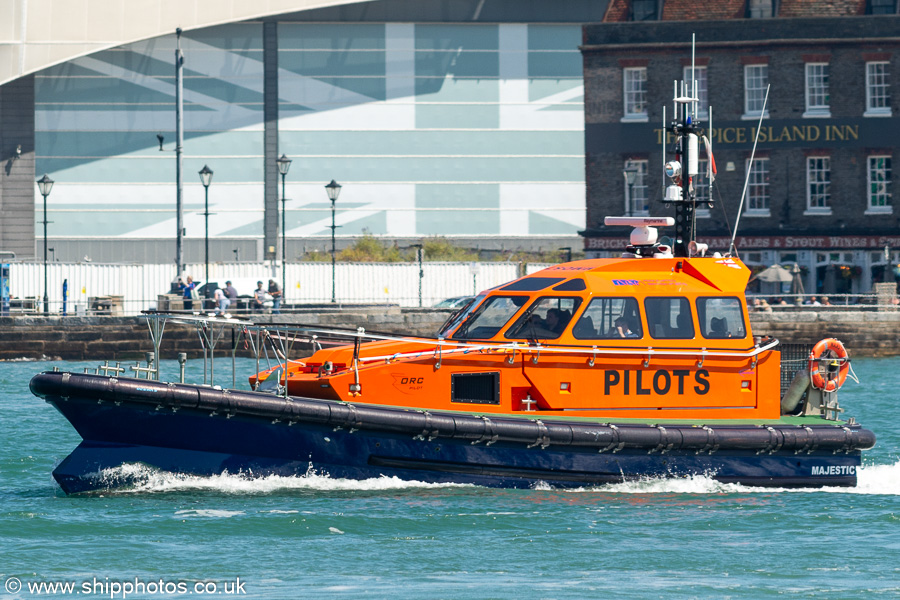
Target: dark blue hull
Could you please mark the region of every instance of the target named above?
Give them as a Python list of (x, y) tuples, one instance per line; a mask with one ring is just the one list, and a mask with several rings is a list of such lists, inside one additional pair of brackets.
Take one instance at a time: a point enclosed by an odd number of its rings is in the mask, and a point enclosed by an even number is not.
[[(530, 487), (540, 482), (560, 487), (587, 486), (644, 478), (681, 477), (702, 474), (720, 481), (760, 486), (796, 487), (855, 486), (861, 447), (872, 447), (875, 437), (865, 429), (830, 426), (810, 438), (791, 439), (794, 431), (811, 432), (813, 428), (731, 427), (718, 431), (715, 445), (688, 447), (688, 435), (705, 430), (680, 426), (612, 426), (616, 440), (626, 440), (625, 428), (632, 427), (634, 435), (653, 436), (654, 443), (642, 447), (636, 442), (580, 444), (576, 436), (581, 429), (608, 432), (609, 424), (551, 423), (539, 425), (548, 434), (530, 443), (514, 440), (497, 417), (490, 426), (493, 436), (467, 434), (458, 416), (455, 436), (442, 433), (439, 427), (411, 429), (407, 422), (422, 412), (363, 406), (351, 409), (353, 426), (335, 425), (322, 416), (322, 411), (347, 411), (351, 405), (314, 400), (276, 398), (266, 394), (217, 392), (223, 398), (217, 407), (201, 397), (211, 388), (131, 380), (130, 390), (101, 388), (105, 377), (90, 376), (78, 385), (38, 377), (59, 377), (50, 373), (36, 376), (31, 388), (59, 409), (85, 440), (56, 469), (53, 475), (67, 494), (130, 484), (117, 466), (136, 463), (175, 473), (202, 475), (241, 473), (249, 476), (322, 474), (338, 478), (363, 479), (387, 476), (411, 481), (468, 483), (498, 487)], [(258, 396), (258, 403), (288, 403), (294, 407), (306, 403), (313, 418), (273, 418), (262, 410), (248, 414)], [(198, 408), (190, 408), (175, 395), (199, 393)], [(377, 426), (365, 420), (373, 415), (389, 425)], [(569, 430), (567, 442), (557, 439), (563, 429)], [(533, 420), (507, 419), (533, 426)], [(245, 408), (236, 410), (238, 393)], [(662, 436), (671, 444), (655, 443)], [(438, 419), (440, 412), (426, 417)]]

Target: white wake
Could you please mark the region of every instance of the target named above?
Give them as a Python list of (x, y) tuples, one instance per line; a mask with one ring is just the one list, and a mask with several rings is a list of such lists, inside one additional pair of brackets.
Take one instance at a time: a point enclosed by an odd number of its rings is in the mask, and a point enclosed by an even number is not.
[[(165, 492), (210, 491), (231, 494), (268, 494), (292, 490), (329, 492), (338, 491), (391, 491), (429, 488), (472, 487), (466, 484), (443, 483), (439, 484), (416, 481), (407, 481), (394, 477), (382, 477), (359, 480), (334, 478), (318, 473), (311, 467), (303, 476), (287, 476), (269, 475), (258, 477), (250, 473), (225, 473), (207, 476), (201, 476), (164, 471), (139, 464), (127, 464), (103, 471), (98, 475), (105, 486), (114, 487), (112, 493), (150, 493)], [(126, 486), (119, 488), (122, 482), (126, 482)]]
[[(208, 476), (201, 476), (163, 471), (139, 464), (128, 464), (102, 471), (99, 475), (105, 487), (115, 488), (112, 493), (146, 493), (208, 491), (230, 494), (271, 494), (286, 491), (398, 491), (402, 490), (479, 487), (471, 484), (435, 483), (402, 480), (396, 477), (382, 477), (359, 480), (335, 478), (316, 472), (312, 467), (302, 476), (284, 476), (270, 475), (257, 477), (250, 473), (226, 473)], [(719, 482), (709, 476), (699, 475), (682, 478), (651, 478), (627, 482), (571, 489), (564, 491), (580, 493), (661, 494), (735, 494), (768, 493), (833, 493), (900, 496), (900, 460), (892, 464), (864, 465), (858, 469), (858, 487), (791, 488), (761, 487)], [(533, 491), (552, 490), (551, 486), (543, 484), (532, 486)], [(118, 488), (124, 482), (128, 482), (125, 487)]]
[(574, 490), (578, 492), (610, 492), (628, 494), (687, 494), (782, 493), (835, 493), (877, 495), (900, 495), (900, 461), (891, 464), (883, 465), (863, 465), (857, 469), (858, 485), (854, 488), (842, 487), (800, 488), (759, 487), (719, 482), (709, 476), (700, 475), (683, 478), (653, 478)]

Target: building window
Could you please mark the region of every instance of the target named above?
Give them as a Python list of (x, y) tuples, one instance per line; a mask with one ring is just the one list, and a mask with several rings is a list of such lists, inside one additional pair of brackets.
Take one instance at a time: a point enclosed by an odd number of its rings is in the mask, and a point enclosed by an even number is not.
[(895, 0), (867, 0), (866, 13), (874, 15), (889, 15), (896, 14), (897, 12), (895, 4)]
[(694, 66), (692, 75), (692, 68), (685, 65), (683, 75), (686, 92), (690, 94), (694, 80), (697, 84), (698, 110), (698, 116), (704, 117), (708, 116), (708, 91), (707, 66)]
[(807, 209), (806, 214), (831, 214), (830, 199), (830, 157), (807, 157)]
[(760, 19), (763, 18), (773, 18), (773, 0), (749, 0), (747, 4), (747, 14), (748, 18)]
[(632, 10), (632, 21), (645, 21), (658, 20), (657, 12), (658, 10), (657, 0), (632, 0), (631, 6)]
[(866, 65), (866, 109), (865, 116), (890, 116), (891, 112), (890, 102), (889, 79), (889, 62), (868, 62)]
[(625, 216), (649, 216), (649, 207), (647, 183), (648, 164), (648, 160), (627, 160), (624, 165), (625, 170), (631, 169), (635, 171), (635, 176), (633, 184), (626, 184), (625, 195)]
[(748, 176), (747, 197), (747, 216), (770, 216), (769, 167), (769, 158), (756, 158), (753, 162), (747, 161)]
[(806, 63), (806, 111), (803, 116), (808, 117), (812, 116), (817, 117), (830, 117), (829, 78), (829, 65), (826, 63)]
[(760, 114), (763, 110), (765, 102), (766, 91), (768, 84), (768, 64), (756, 64), (754, 65), (745, 65), (744, 71), (745, 105), (745, 113), (742, 118), (759, 118)]
[(868, 159), (868, 213), (888, 213), (892, 212), (891, 200), (891, 156), (870, 156)]
[(623, 73), (624, 89), (624, 120), (628, 120), (647, 121), (648, 116), (646, 98), (646, 93), (647, 71), (646, 67), (638, 67), (634, 68), (625, 68)]
[(710, 200), (710, 188), (708, 174), (709, 163), (708, 159), (700, 159), (698, 162), (698, 175), (692, 178), (692, 181), (695, 193), (695, 199), (697, 203), (695, 214), (698, 218), (710, 218), (710, 213), (708, 205), (704, 204)]

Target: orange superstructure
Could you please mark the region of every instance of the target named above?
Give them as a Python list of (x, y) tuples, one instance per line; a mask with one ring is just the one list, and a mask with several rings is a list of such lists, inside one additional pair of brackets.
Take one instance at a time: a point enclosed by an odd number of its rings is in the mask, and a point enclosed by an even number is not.
[[(290, 395), (435, 410), (475, 411), (481, 413), (628, 419), (778, 419), (780, 415), (780, 356), (767, 341), (753, 339), (743, 293), (750, 272), (737, 258), (693, 257), (689, 258), (634, 258), (583, 260), (554, 266), (483, 293), (450, 319), (435, 340), (411, 338), (373, 342), (320, 350), (301, 362), (289, 363), (286, 381)], [(262, 381), (274, 370), (259, 374)]]

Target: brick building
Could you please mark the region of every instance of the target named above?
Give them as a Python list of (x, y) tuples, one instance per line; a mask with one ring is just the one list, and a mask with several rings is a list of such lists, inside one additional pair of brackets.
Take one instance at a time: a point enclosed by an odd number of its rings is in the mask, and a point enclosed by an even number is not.
[[(663, 203), (663, 106), (672, 120), (674, 81), (698, 81), (699, 115), (712, 141), (718, 174), (712, 187), (702, 174), (695, 183), (698, 199), (713, 198), (714, 206), (698, 210), (697, 236), (719, 251), (727, 248), (745, 183), (748, 187), (737, 240), (740, 255), (750, 266), (799, 263), (808, 293), (865, 293), (878, 281), (893, 281), (900, 258), (900, 209), (893, 208), (892, 193), (897, 187), (892, 162), (900, 144), (900, 121), (890, 99), (900, 65), (900, 18), (895, 0), (802, 1), (798, 0), (687, 2), (680, 0), (612, 0), (603, 24), (585, 26), (583, 35), (587, 209), (585, 247), (589, 256), (616, 255), (625, 242), (626, 232), (602, 224), (605, 215), (673, 215)], [(691, 34), (697, 34), (695, 70), (691, 77)], [(761, 130), (754, 162), (749, 160), (757, 130)], [(706, 153), (702, 153), (700, 172), (705, 172)], [(774, 285), (758, 290), (776, 293)], [(757, 126), (765, 103), (762, 127)]]

